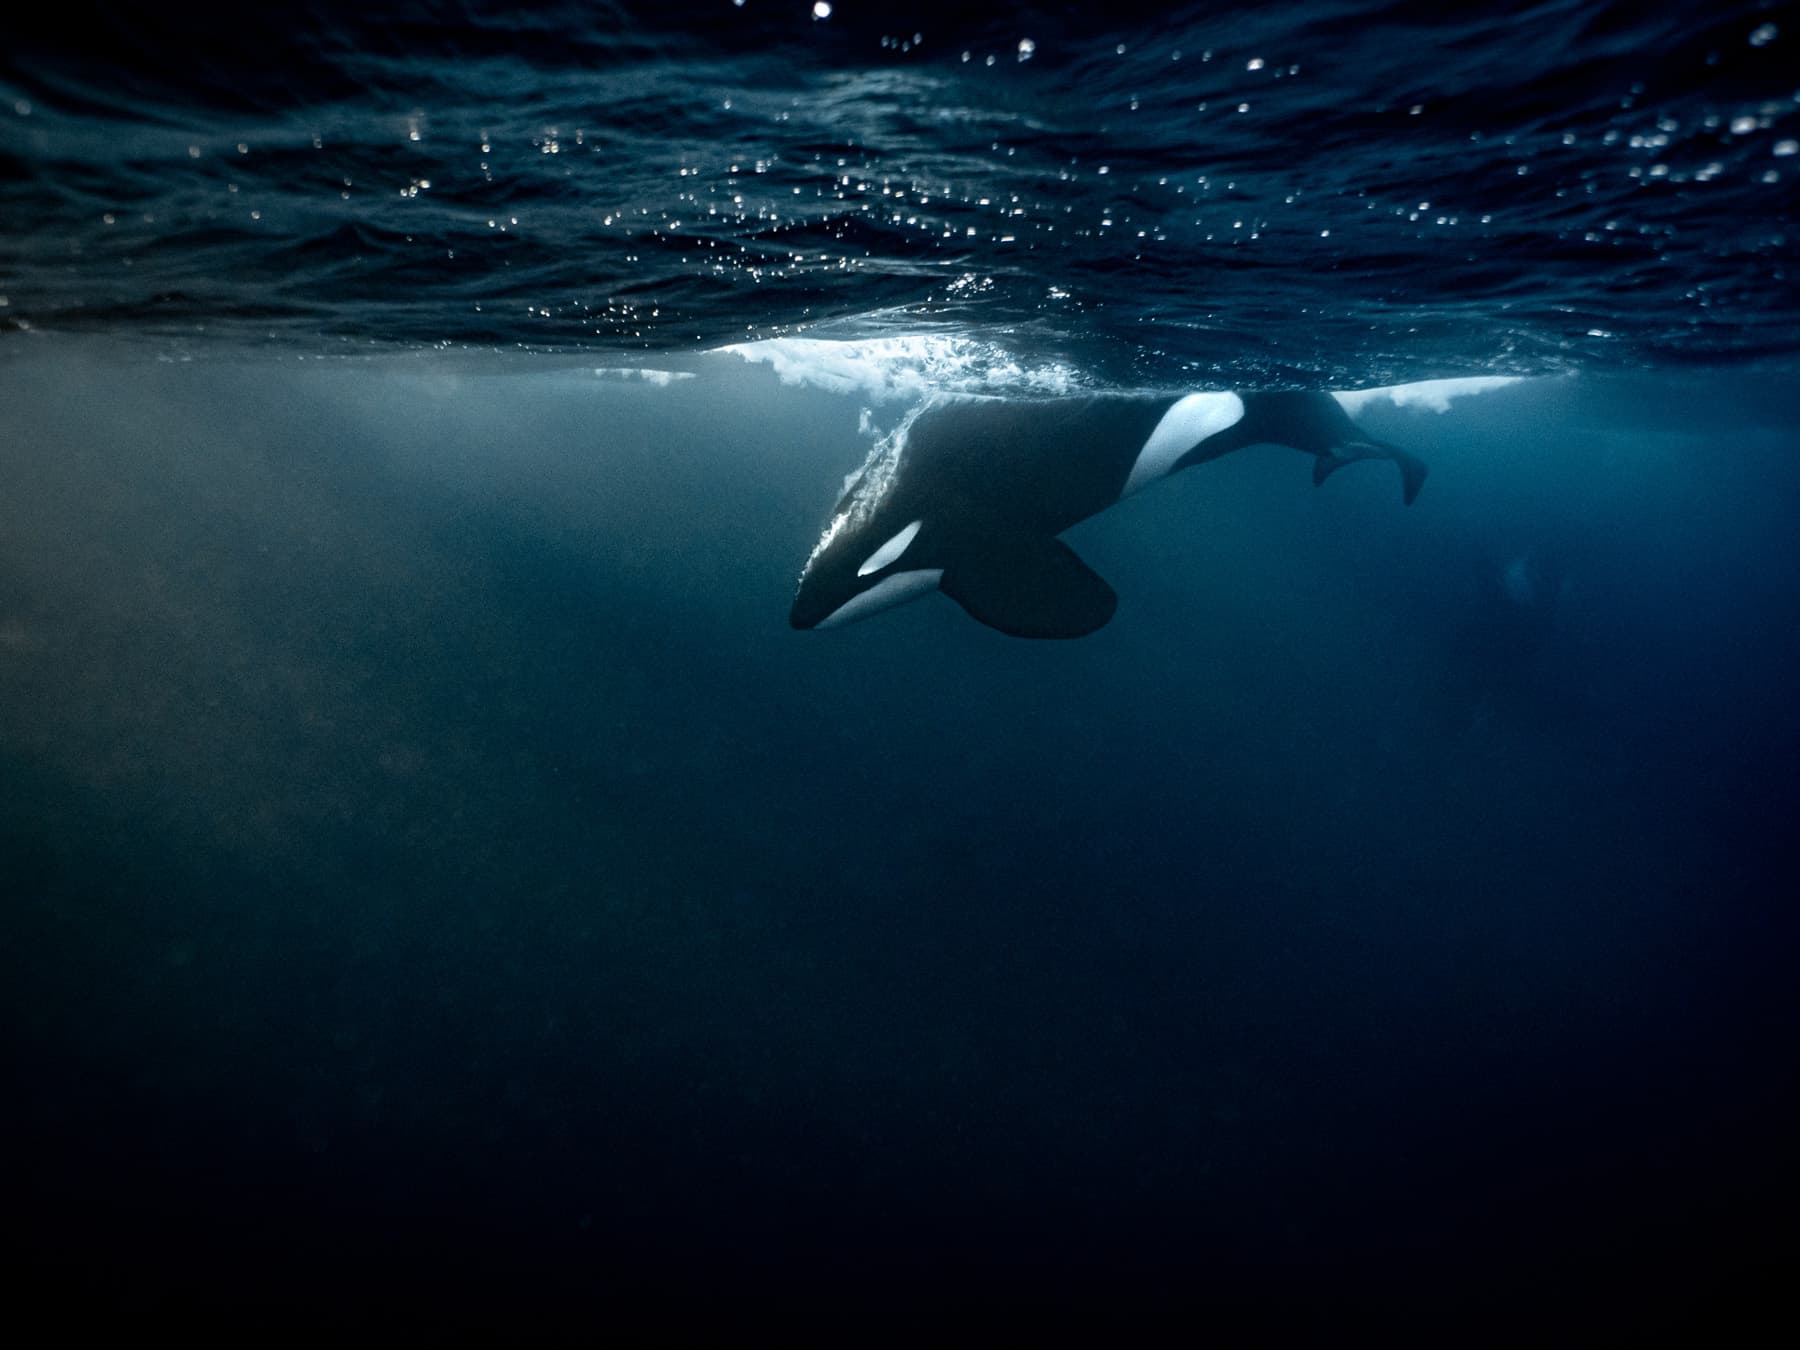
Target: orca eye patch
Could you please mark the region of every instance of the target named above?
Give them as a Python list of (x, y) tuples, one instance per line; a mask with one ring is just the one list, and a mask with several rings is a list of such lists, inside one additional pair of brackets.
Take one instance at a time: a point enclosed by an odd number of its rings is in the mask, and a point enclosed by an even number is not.
[(923, 520), (914, 520), (875, 550), (859, 568), (857, 572), (858, 577), (866, 576), (890, 564), (902, 555), (914, 539), (921, 527)]

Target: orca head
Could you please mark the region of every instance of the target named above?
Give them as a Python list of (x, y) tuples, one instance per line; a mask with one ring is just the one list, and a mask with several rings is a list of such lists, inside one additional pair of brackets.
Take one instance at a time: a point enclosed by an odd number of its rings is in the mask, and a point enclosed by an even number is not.
[(842, 507), (826, 530), (803, 572), (790, 615), (791, 627), (802, 630), (830, 628), (858, 620), (936, 589), (944, 571), (931, 521), (922, 518), (902, 519), (892, 511), (876, 511), (860, 522), (854, 509)]

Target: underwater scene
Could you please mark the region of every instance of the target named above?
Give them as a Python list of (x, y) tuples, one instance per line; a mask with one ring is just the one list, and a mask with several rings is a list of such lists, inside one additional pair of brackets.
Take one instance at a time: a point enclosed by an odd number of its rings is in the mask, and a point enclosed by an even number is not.
[(729, 0), (508, 6), (377, 1), (234, 13), (134, 4), (60, 6), (0, 43), (0, 995), (14, 1307), (141, 1328), (243, 1314), (359, 1335), (605, 1336), (638, 1300), (680, 1319), (785, 1300), (886, 1310), (987, 1299), (1025, 1320), (1090, 1303), (1120, 1331), (1173, 1304), (1202, 1337), (1235, 1319), (1335, 1336), (1399, 1324), (1452, 1343), (1523, 1333), (1547, 1343), (1790, 1325), (1797, 1266), (1800, 889), (1800, 12), (1762, 1), (915, 6)]

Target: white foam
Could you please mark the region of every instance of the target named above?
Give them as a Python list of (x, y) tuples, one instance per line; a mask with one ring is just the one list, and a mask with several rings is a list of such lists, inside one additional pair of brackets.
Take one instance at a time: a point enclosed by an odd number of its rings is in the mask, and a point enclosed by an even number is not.
[(696, 378), (692, 372), (633, 367), (599, 367), (592, 370), (593, 375), (600, 378), (627, 381), (640, 381), (661, 387), (665, 387), (677, 381)]
[(874, 444), (862, 466), (845, 479), (844, 499), (812, 551), (802, 572), (803, 577), (817, 559), (846, 528), (861, 525), (867, 521), (890, 487), (908, 438), (910, 427), (927, 405), (922, 404), (911, 409), (893, 430)]
[(1349, 415), (1353, 416), (1368, 403), (1388, 399), (1397, 407), (1416, 407), (1440, 413), (1448, 411), (1452, 400), (1485, 392), (1521, 382), (1523, 377), (1499, 376), (1482, 376), (1432, 380), (1359, 391), (1334, 391), (1332, 395)]
[(1121, 495), (1128, 496), (1170, 472), (1181, 457), (1205, 439), (1236, 424), (1245, 414), (1244, 402), (1237, 394), (1228, 392), (1207, 392), (1188, 395), (1174, 403), (1163, 415), (1138, 455)]
[(932, 393), (1060, 395), (1076, 391), (1082, 382), (1072, 367), (1056, 362), (1027, 366), (995, 343), (948, 335), (928, 334), (848, 341), (784, 338), (726, 346), (716, 350), (771, 368), (784, 384), (808, 386), (844, 394), (857, 393), (877, 402), (918, 399)]

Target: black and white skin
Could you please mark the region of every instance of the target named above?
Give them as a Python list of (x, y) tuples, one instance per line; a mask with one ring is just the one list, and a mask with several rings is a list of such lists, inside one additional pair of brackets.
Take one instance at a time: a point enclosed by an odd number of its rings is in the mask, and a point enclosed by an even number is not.
[(1113, 589), (1058, 538), (1063, 531), (1173, 473), (1249, 446), (1272, 443), (1315, 455), (1313, 478), (1318, 485), (1346, 463), (1379, 457), (1398, 464), (1405, 503), (1415, 500), (1428, 470), (1416, 456), (1362, 432), (1329, 392), (1200, 392), (1180, 398), (1123, 395), (1026, 401), (944, 396), (927, 403), (880, 446), (851, 481), (803, 572), (789, 620), (795, 629), (830, 629), (938, 589), (979, 621), (1014, 637), (1073, 638), (1090, 634), (1110, 621), (1118, 601)]

